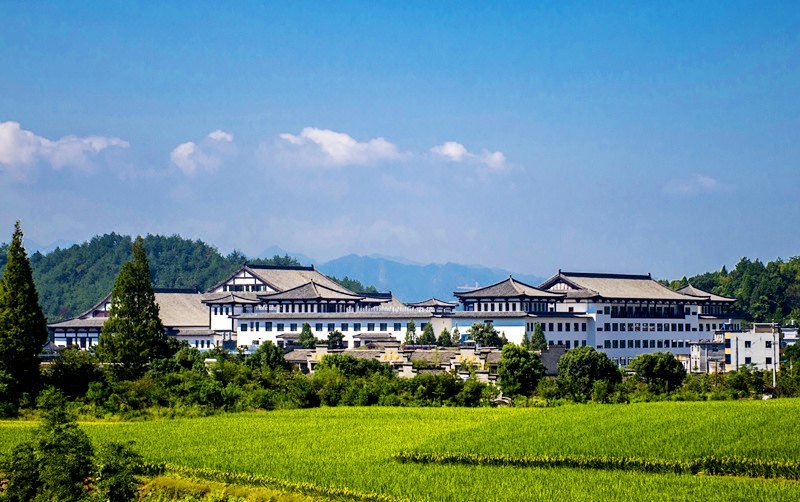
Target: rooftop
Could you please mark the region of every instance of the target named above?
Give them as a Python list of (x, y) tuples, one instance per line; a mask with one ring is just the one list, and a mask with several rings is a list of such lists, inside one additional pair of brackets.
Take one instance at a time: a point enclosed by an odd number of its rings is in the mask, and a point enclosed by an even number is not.
[(558, 274), (545, 281), (541, 286), (542, 288), (565, 293), (568, 299), (593, 298), (640, 300), (677, 301), (694, 303), (699, 302), (700, 298), (673, 291), (652, 279), (650, 275), (569, 272), (563, 272), (559, 270)]
[(454, 292), (454, 296), (461, 299), (468, 298), (507, 298), (526, 297), (548, 299), (559, 299), (563, 297), (563, 294), (547, 291), (521, 282), (514, 279), (511, 276), (507, 279), (488, 286), (464, 292)]

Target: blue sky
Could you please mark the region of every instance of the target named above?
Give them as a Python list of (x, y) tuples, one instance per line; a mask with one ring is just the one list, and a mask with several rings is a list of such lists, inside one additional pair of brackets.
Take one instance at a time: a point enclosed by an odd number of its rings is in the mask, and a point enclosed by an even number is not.
[(58, 240), (79, 241), (103, 232), (180, 234), (212, 243), (226, 253), (235, 247), (254, 256), (273, 244), (323, 260), (348, 253), (394, 255), (417, 261), (478, 263), (546, 276), (558, 269), (639, 272), (672, 277), (715, 269), (745, 256), (767, 259), (796, 255), (800, 246), (800, 4), (756, 2), (697, 3), (533, 3), (332, 2), (236, 3), (221, 9), (216, 3), (84, 2), (75, 4), (2, 2), (0, 10), (0, 228), (9, 229), (19, 217), (30, 240), (45, 244)]

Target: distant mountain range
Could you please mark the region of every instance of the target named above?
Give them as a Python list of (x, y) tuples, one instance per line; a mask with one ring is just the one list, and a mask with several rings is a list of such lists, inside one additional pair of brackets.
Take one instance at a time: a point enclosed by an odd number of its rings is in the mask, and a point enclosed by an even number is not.
[(302, 254), (289, 252), (277, 246), (272, 246), (261, 253), (260, 257), (269, 258), (275, 255), (288, 255), (305, 264), (312, 264), (323, 273), (340, 278), (348, 277), (359, 281), (365, 285), (372, 285), (381, 291), (390, 291), (402, 301), (418, 301), (434, 296), (444, 300), (453, 298), (453, 292), (488, 285), (506, 278), (513, 274), (516, 279), (535, 286), (546, 280), (539, 276), (517, 273), (502, 269), (453, 263), (437, 264), (421, 264), (401, 258), (376, 255), (366, 256), (351, 254), (325, 262), (318, 262)]

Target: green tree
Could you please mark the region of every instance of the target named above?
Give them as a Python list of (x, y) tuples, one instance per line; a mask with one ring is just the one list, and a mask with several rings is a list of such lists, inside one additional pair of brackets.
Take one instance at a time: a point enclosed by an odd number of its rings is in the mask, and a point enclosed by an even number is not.
[(543, 328), (540, 322), (536, 322), (534, 326), (534, 332), (529, 336), (526, 332), (523, 345), (526, 349), (542, 351), (547, 349), (547, 343)]
[(114, 364), (113, 369), (115, 376), (119, 379), (132, 379), (141, 376), (150, 362), (157, 359), (171, 356), (171, 346), (159, 315), (159, 308), (156, 302), (147, 258), (141, 237), (133, 243), (133, 258), (123, 265), (113, 287), (108, 318), (103, 326), (97, 348), (97, 353), (101, 360)]
[(260, 345), (258, 349), (246, 359), (246, 363), (250, 368), (255, 369), (284, 370), (290, 368), (284, 357), (284, 351), (279, 347), (270, 341), (266, 341)]
[(442, 347), (449, 347), (453, 346), (453, 342), (450, 331), (445, 326), (440, 333), (439, 337), (437, 338), (436, 345)]
[(524, 348), (514, 344), (507, 344), (502, 347), (501, 359), (498, 365), (498, 376), (500, 386), (506, 396), (522, 395), (527, 396), (531, 395), (536, 388), (540, 379), (544, 376), (545, 370), (538, 355)]
[(5, 467), (9, 482), (5, 495), (9, 501), (78, 501), (84, 498), (84, 482), (92, 472), (93, 447), (86, 433), (79, 429), (74, 416), (68, 411), (66, 400), (62, 394), (54, 390), (46, 390), (40, 397), (39, 402), (43, 410), (41, 424), (35, 432), (33, 440), (19, 444), (12, 452), (11, 459)]
[(671, 392), (680, 387), (686, 375), (686, 371), (683, 365), (676, 359), (674, 355), (668, 352), (645, 353), (635, 357), (630, 363), (630, 368), (634, 370), (638, 378), (648, 384), (651, 390), (657, 393)]
[(92, 354), (88, 351), (82, 350), (78, 346), (74, 346), (59, 350), (58, 356), (43, 370), (47, 384), (57, 388), (69, 397), (76, 398), (83, 396), (88, 390), (90, 383), (100, 379), (101, 374)]
[(563, 392), (577, 402), (583, 402), (591, 398), (595, 381), (606, 381), (613, 384), (621, 382), (621, 375), (616, 365), (603, 353), (597, 351), (592, 347), (579, 347), (566, 352), (558, 361), (558, 379), (559, 385)]
[(302, 348), (308, 349), (312, 349), (316, 347), (317, 340), (313, 334), (309, 323), (304, 323), (302, 326), (301, 332), (297, 342)]
[(416, 331), (416, 326), (413, 320), (409, 320), (406, 331), (404, 343), (406, 345), (413, 345), (417, 342)]
[(132, 443), (127, 444), (112, 442), (100, 448), (97, 455), (97, 464), (95, 468), (96, 494), (101, 500), (112, 502), (126, 502), (136, 500), (137, 496), (139, 483), (135, 475), (143, 462), (143, 458), (129, 447)]
[(418, 343), (422, 345), (434, 345), (436, 342), (436, 336), (432, 327), (432, 323), (429, 322), (424, 325), (421, 337), (419, 338)]
[(788, 346), (784, 349), (782, 356), (782, 365), (789, 366), (793, 369), (800, 368), (800, 344), (796, 343)]
[(458, 326), (457, 326), (453, 329), (452, 336), (452, 345), (456, 347), (460, 346), (461, 342), (461, 335)]
[(488, 347), (503, 347), (508, 342), (504, 335), (500, 334), (491, 323), (475, 323), (468, 329), (468, 339), (475, 341), (477, 345)]
[(332, 350), (344, 348), (344, 337), (342, 333), (338, 330), (333, 331), (329, 332), (327, 341), (328, 349), (332, 349)]
[(6, 394), (12, 408), (18, 404), (23, 393), (35, 394), (39, 381), (39, 355), (48, 338), (46, 321), (38, 301), (38, 296), (30, 264), (22, 241), (23, 237), (19, 221), (17, 220), (11, 243), (8, 247), (5, 269), (0, 285), (0, 374), (5, 374)]

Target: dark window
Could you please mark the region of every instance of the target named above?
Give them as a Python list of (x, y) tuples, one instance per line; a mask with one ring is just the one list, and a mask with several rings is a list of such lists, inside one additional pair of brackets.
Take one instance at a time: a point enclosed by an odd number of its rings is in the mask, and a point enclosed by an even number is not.
[(290, 331), (294, 332), (297, 331), (297, 324), (295, 323), (291, 323), (290, 326)]
[(240, 326), (240, 331), (247, 331), (248, 329), (248, 325), (246, 323), (242, 323)]
[(554, 332), (554, 323), (550, 322), (549, 324), (548, 322), (548, 331), (552, 332), (553, 330)]
[(609, 331), (611, 330), (611, 326), (610, 323), (604, 323), (604, 331), (608, 332)]
[(375, 324), (373, 323), (368, 323), (367, 326), (367, 331), (369, 332), (373, 332), (375, 329)]
[(335, 329), (335, 324), (333, 323), (329, 323), (328, 322), (327, 327), (328, 332), (333, 332)]
[(557, 323), (557, 331), (560, 332), (562, 331), (563, 325), (562, 323)]
[(394, 331), (400, 331), (401, 329), (401, 323), (394, 323)]
[(619, 324), (617, 323), (613, 323), (612, 326), (612, 330), (616, 332), (619, 331)]
[(382, 332), (386, 332), (388, 329), (387, 323), (380, 323), (380, 331)]
[(771, 365), (772, 363), (772, 358), (770, 357), (766, 357), (765, 360), (766, 365)]
[(265, 330), (268, 331), (272, 331), (272, 322), (265, 322)]
[(349, 324), (347, 323), (342, 323), (341, 326), (341, 331), (344, 332), (348, 331), (349, 329)]
[(277, 323), (277, 330), (280, 331), (284, 331), (284, 323)]
[(772, 348), (772, 341), (768, 340), (765, 343), (765, 347), (768, 348)]
[(745, 341), (744, 343), (744, 347), (747, 348), (751, 348), (751, 341)]
[(569, 323), (565, 323), (565, 329), (568, 333), (569, 332), (571, 331), (571, 324)]
[(610, 349), (611, 347), (611, 341), (609, 340), (604, 340), (604, 342), (603, 347), (606, 349)]
[(323, 327), (323, 324), (321, 323), (316, 323), (315, 326), (315, 330), (318, 331), (322, 331)]
[(361, 329), (361, 323), (354, 323), (354, 330), (356, 331), (360, 331)]
[(745, 364), (751, 364), (751, 357), (745, 357)]
[(619, 348), (619, 343), (616, 339), (612, 341), (612, 348), (616, 349)]

